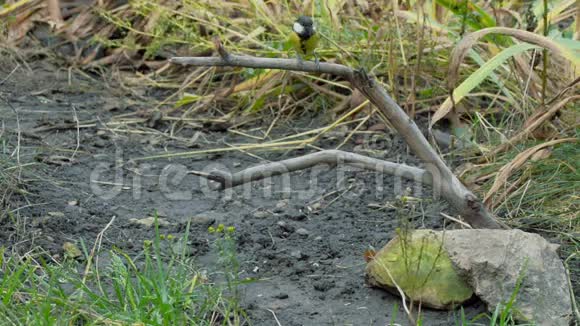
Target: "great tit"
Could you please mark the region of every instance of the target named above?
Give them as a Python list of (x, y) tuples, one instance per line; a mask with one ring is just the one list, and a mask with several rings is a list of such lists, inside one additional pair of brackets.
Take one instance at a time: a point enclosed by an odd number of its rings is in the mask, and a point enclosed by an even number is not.
[(314, 51), (318, 44), (320, 37), (317, 32), (312, 18), (307, 16), (300, 16), (294, 23), (292, 28), (293, 32), (289, 35), (289, 41), (296, 51), (300, 60), (303, 56), (306, 59), (313, 55), (318, 63), (318, 60)]

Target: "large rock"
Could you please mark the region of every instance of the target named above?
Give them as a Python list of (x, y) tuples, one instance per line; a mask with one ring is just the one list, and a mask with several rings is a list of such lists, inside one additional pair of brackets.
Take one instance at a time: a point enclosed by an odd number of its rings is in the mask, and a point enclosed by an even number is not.
[(523, 274), (523, 279), (515, 301), (515, 316), (522, 320), (532, 320), (539, 325), (569, 325), (572, 315), (570, 296), (564, 267), (556, 251), (558, 246), (550, 243), (537, 234), (527, 233), (520, 230), (485, 230), (455, 230), (446, 232), (444, 245), (449, 256), (458, 270), (466, 279), (480, 299), (485, 302), (491, 312), (499, 304), (507, 302), (514, 291), (519, 276)]
[(421, 302), (421, 306), (439, 309), (451, 309), (465, 302), (473, 296), (473, 292), (469, 285), (462, 279), (454, 268), (442, 244), (442, 233), (428, 230), (418, 230), (409, 234), (402, 232), (382, 249), (376, 253), (371, 261), (367, 264), (366, 273), (367, 281), (370, 285), (384, 288), (395, 294), (399, 294), (396, 286), (400, 287), (407, 296), (415, 302)]
[[(371, 285), (383, 287), (395, 293), (392, 279), (400, 286), (409, 297), (422, 301), (424, 305), (439, 308), (451, 308), (468, 299), (471, 290), (493, 311), (499, 305), (505, 304), (515, 292), (517, 281), (522, 279), (512, 311), (517, 319), (531, 321), (539, 325), (569, 325), (572, 315), (570, 296), (564, 267), (556, 252), (558, 246), (550, 243), (538, 235), (516, 230), (456, 230), (440, 231), (418, 230), (407, 236), (407, 241), (401, 242), (400, 237), (396, 237), (377, 253), (367, 266), (367, 279)], [(431, 280), (423, 281), (427, 274)], [(418, 257), (421, 257), (421, 263), (417, 265)], [(436, 266), (435, 270), (428, 266)], [(423, 284), (421, 288), (416, 285)]]

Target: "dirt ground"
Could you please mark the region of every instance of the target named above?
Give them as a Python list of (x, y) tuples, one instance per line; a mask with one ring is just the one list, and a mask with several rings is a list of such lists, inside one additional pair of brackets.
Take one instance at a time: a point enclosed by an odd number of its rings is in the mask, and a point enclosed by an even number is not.
[[(0, 93), (12, 103), (19, 115), (19, 122), (24, 131), (37, 128), (35, 134), (22, 134), (20, 157), (22, 163), (34, 163), (26, 168), (24, 177), (29, 195), (19, 198), (17, 220), (6, 219), (0, 222), (0, 239), (2, 246), (23, 251), (39, 246), (52, 255), (63, 255), (62, 246), (65, 241), (93, 243), (98, 233), (115, 217), (103, 240), (104, 249), (117, 246), (131, 255), (140, 251), (144, 240), (152, 239), (154, 230), (130, 221), (154, 215), (155, 210), (168, 224), (161, 226), (161, 233), (180, 236), (189, 220), (192, 224), (190, 249), (199, 266), (212, 274), (217, 268), (208, 244), (212, 237), (207, 231), (208, 225), (222, 223), (235, 226), (242, 276), (259, 279), (242, 287), (242, 305), (247, 311), (253, 325), (275, 325), (274, 313), (282, 325), (387, 325), (392, 318), (393, 306), (400, 303), (398, 298), (382, 290), (365, 286), (363, 253), (370, 246), (380, 248), (393, 237), (400, 220), (392, 208), (376, 208), (395, 200), (395, 178), (365, 171), (324, 167), (292, 174), (285, 188), (282, 176), (273, 178), (270, 183), (256, 182), (250, 187), (239, 187), (228, 193), (209, 191), (197, 176), (183, 174), (188, 170), (206, 170), (219, 163), (233, 171), (258, 164), (261, 159), (274, 161), (295, 156), (309, 151), (259, 152), (254, 156), (238, 151), (184, 158), (139, 160), (144, 157), (160, 154), (225, 147), (229, 144), (248, 143), (251, 139), (226, 131), (210, 131), (206, 128), (180, 130), (179, 136), (192, 139), (190, 146), (161, 135), (170, 125), (164, 121), (157, 123), (145, 133), (129, 133), (105, 124), (124, 114), (142, 118), (161, 96), (158, 90), (140, 90), (137, 96), (113, 83), (108, 85), (95, 75), (93, 79), (58, 68), (47, 61), (39, 60), (21, 68), (0, 86)], [(415, 215), (409, 217), (417, 228), (442, 228), (441, 211), (452, 213), (443, 202), (430, 200), (430, 189), (423, 189), (421, 196), (424, 200)], [(293, 134), (324, 125), (329, 119), (320, 113), (306, 112), (298, 120), (279, 123), (275, 131), (277, 136)], [(419, 166), (417, 159), (407, 154), (406, 148), (399, 137), (387, 134), (373, 146), (389, 146), (383, 158)], [(459, 320), (459, 311), (446, 312), (423, 309), (425, 325), (452, 325)], [(0, 102), (5, 137), (13, 143), (16, 139), (16, 116), (11, 108)], [(325, 139), (318, 146), (333, 148), (342, 141), (339, 134)], [(472, 316), (483, 311), (482, 303), (475, 302), (466, 308), (467, 315)], [(0, 66), (0, 82), (16, 66), (13, 62)], [(403, 326), (409, 323), (399, 307), (395, 321)], [(273, 121), (266, 118), (255, 125), (265, 128)], [(354, 138), (344, 149), (356, 150)]]

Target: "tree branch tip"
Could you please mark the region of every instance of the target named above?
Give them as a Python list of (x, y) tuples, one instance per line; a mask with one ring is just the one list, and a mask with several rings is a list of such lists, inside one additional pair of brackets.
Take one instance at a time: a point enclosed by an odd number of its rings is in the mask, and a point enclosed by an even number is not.
[(209, 180), (215, 181), (223, 184), (227, 178), (224, 174), (226, 174), (224, 172), (220, 171), (216, 173), (208, 173), (200, 171), (190, 170), (192, 171), (188, 171), (188, 174), (190, 174), (205, 178)]

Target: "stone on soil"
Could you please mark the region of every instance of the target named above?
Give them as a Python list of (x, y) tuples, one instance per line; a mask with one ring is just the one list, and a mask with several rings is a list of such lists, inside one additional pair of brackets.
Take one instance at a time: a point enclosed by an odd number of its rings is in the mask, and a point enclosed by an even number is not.
[(566, 273), (562, 262), (557, 253), (558, 246), (550, 243), (537, 234), (529, 233), (515, 230), (461, 230), (447, 231), (445, 237), (445, 247), (451, 259), (460, 272), (467, 276), (467, 280), (472, 286), (477, 296), (487, 304), (489, 310), (493, 311), (497, 305), (508, 301), (514, 290), (519, 276), (523, 273), (523, 280), (514, 305), (517, 319), (523, 320), (532, 320), (539, 325), (569, 325), (572, 315), (572, 311)]
[[(417, 302), (422, 301), (423, 306), (446, 309), (452, 308), (469, 299), (473, 292), (486, 304), (490, 312), (509, 301), (516, 288), (517, 281), (521, 278), (521, 284), (511, 311), (518, 320), (535, 323), (539, 325), (569, 325), (572, 317), (572, 309), (566, 273), (563, 264), (556, 251), (558, 246), (550, 243), (537, 234), (527, 233), (520, 230), (480, 230), (449, 230), (445, 231), (417, 230), (406, 236), (407, 241), (402, 242), (399, 236), (390, 241), (385, 247), (375, 254), (374, 259), (367, 264), (367, 280), (372, 285), (384, 288), (398, 294), (387, 271), (408, 296)], [(439, 255), (438, 247), (443, 249)], [(418, 266), (419, 256), (421, 262)]]

